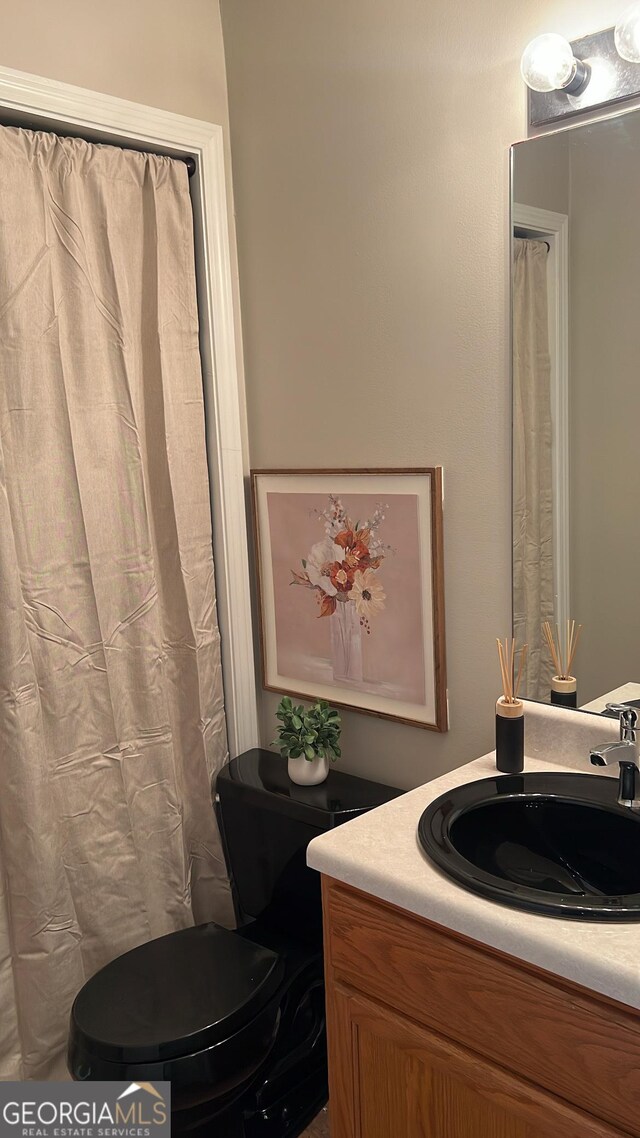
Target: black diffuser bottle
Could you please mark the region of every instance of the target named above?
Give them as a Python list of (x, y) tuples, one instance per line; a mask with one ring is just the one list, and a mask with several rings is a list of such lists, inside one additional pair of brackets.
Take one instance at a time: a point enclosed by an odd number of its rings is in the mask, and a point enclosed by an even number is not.
[(519, 694), (527, 657), (527, 644), (523, 645), (520, 654), (520, 661), (516, 677), (516, 641), (505, 639), (504, 644), (498, 638), (497, 643), (503, 690), (503, 694), (496, 703), (496, 766), (499, 771), (508, 774), (517, 774), (524, 770), (524, 706)]
[(496, 702), (496, 767), (501, 773), (514, 774), (522, 772), (524, 768), (524, 706), (522, 701), (517, 699), (512, 702), (507, 702), (503, 696)]

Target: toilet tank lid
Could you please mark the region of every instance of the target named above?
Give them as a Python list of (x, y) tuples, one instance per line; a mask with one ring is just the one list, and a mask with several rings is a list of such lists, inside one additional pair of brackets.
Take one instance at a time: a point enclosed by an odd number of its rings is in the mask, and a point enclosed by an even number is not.
[(327, 830), (403, 794), (400, 789), (357, 777), (335, 768), (331, 769), (325, 782), (316, 786), (300, 786), (291, 782), (288, 776), (286, 760), (276, 753), (256, 747), (231, 760), (219, 773), (217, 779), (217, 791), (222, 803), (226, 796), (239, 794), (250, 801), (323, 830)]
[(88, 981), (77, 996), (71, 1012), (72, 1043), (105, 1060), (123, 1063), (155, 1062), (197, 1052), (232, 1035), (258, 1015), (277, 992), (284, 973), (283, 959), (275, 952), (211, 923), (174, 932), (146, 943), (114, 959)]

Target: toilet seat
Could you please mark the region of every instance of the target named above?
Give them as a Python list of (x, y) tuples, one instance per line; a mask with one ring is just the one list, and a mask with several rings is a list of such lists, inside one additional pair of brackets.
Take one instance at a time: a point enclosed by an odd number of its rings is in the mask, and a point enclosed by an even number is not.
[(103, 1062), (123, 1064), (147, 1064), (173, 1060), (202, 1051), (233, 1037), (261, 1014), (278, 991), (285, 970), (280, 954), (211, 923), (174, 932), (146, 943), (113, 960), (86, 983), (74, 1001), (71, 1016), (72, 1035), (78, 1050)]

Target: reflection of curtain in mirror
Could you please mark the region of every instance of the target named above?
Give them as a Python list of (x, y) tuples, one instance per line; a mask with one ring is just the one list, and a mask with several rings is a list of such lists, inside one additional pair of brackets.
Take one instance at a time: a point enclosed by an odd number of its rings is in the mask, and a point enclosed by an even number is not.
[(552, 669), (541, 635), (541, 621), (554, 619), (553, 525), (552, 504), (552, 431), (550, 389), (550, 361), (548, 327), (547, 272), (548, 247), (544, 242), (517, 238), (514, 243), (513, 298), (514, 400), (514, 484), (513, 488), (514, 590), (514, 633), (520, 644), (528, 642), (529, 650), (523, 693), (532, 698), (548, 698)]
[(113, 957), (143, 942), (200, 920), (232, 920), (224, 863), (211, 802), (211, 782), (227, 755), (215, 594), (190, 202), (186, 168), (180, 161), (9, 128), (0, 128), (0, 588), (0, 1079), (46, 1078), (65, 1045), (71, 1000), (86, 978)]

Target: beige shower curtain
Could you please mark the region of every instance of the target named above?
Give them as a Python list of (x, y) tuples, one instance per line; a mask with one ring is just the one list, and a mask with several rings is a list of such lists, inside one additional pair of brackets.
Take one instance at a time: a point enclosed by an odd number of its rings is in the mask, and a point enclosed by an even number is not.
[(60, 1071), (70, 1005), (83, 980), (116, 955), (150, 938), (207, 918), (232, 922), (228, 888), (211, 803), (211, 783), (227, 755), (214, 585), (191, 213), (186, 167), (178, 161), (18, 129), (0, 128), (0, 1078), (43, 1078)]
[(541, 633), (541, 622), (554, 619), (553, 514), (552, 507), (552, 435), (547, 284), (547, 246), (544, 242), (516, 238), (514, 246), (513, 288), (514, 410), (513, 563), (514, 587), (514, 632), (519, 644), (529, 643), (528, 661), (522, 689), (526, 697), (548, 699), (552, 669)]

